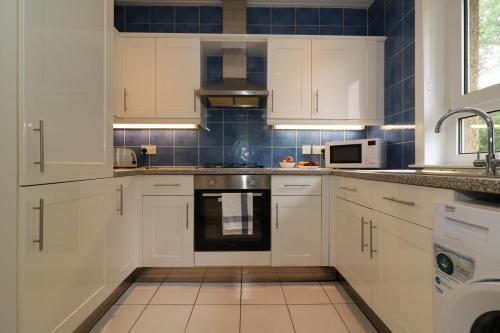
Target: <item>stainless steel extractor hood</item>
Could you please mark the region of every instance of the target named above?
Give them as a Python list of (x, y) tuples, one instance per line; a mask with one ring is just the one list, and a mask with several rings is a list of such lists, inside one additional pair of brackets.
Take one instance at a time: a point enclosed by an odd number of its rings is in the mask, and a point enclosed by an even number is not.
[[(246, 49), (240, 48), (225, 48), (222, 50), (223, 64), (223, 72), (222, 79), (204, 86), (196, 92), (202, 103), (207, 108), (265, 108), (268, 94), (267, 89), (247, 79), (246, 70)], [(223, 33), (228, 34), (246, 34), (246, 0), (223, 0)]]

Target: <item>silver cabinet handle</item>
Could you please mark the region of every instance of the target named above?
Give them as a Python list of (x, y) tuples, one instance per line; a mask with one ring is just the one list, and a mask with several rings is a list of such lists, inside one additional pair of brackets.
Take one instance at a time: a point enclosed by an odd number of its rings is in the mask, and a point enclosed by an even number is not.
[(189, 230), (189, 204), (187, 201), (186, 206), (186, 230)]
[(154, 187), (177, 187), (181, 186), (181, 184), (153, 184)]
[(194, 89), (193, 97), (194, 105), (194, 113), (198, 112), (197, 111), (196, 102), (196, 89)]
[(356, 188), (352, 188), (343, 186), (340, 186), (341, 189), (346, 190), (352, 192), (356, 192), (357, 190)]
[(285, 184), (284, 187), (309, 187), (312, 185), (306, 184)]
[(116, 189), (118, 190), (116, 191), (120, 193), (120, 205), (118, 209), (116, 210), (121, 214), (119, 215), (123, 216), (123, 184), (121, 184), (119, 189)]
[(365, 247), (366, 247), (369, 245), (365, 243), (364, 234), (364, 226), (369, 223), (365, 221), (363, 216), (362, 218), (361, 216), (361, 252), (364, 252)]
[(34, 163), (35, 165), (39, 165), (41, 174), (42, 173), (44, 173), (45, 160), (44, 155), (44, 120), (40, 120), (39, 122), (39, 126), (40, 127), (32, 129), (36, 132), (39, 132), (39, 149), (40, 157), (39, 161), (35, 161)]
[(39, 212), (39, 239), (37, 240), (33, 240), (34, 243), (38, 243), (39, 245), (39, 251), (43, 251), (44, 247), (44, 199), (39, 199), (39, 206), (37, 207), (33, 207), (34, 210), (38, 210)]
[(318, 114), (319, 110), (319, 90), (316, 90), (315, 99), (316, 97), (316, 105), (315, 110)]
[(274, 90), (271, 90), (271, 112), (274, 112)]
[(382, 198), (385, 200), (386, 200), (402, 204), (410, 206), (414, 206), (416, 205), (415, 202), (410, 201), (406, 201), (394, 198), (395, 197), (387, 197), (383, 196)]
[(127, 90), (128, 89), (124, 88), (124, 112), (127, 112), (128, 106), (127, 99), (128, 95)]
[(276, 229), (280, 228), (279, 227), (279, 217), (278, 204), (277, 202), (275, 206), (276, 212)]
[(373, 230), (377, 228), (377, 227), (373, 225), (373, 221), (371, 219), (369, 223), (370, 225), (370, 258), (373, 258), (373, 255), (378, 252), (373, 247)]

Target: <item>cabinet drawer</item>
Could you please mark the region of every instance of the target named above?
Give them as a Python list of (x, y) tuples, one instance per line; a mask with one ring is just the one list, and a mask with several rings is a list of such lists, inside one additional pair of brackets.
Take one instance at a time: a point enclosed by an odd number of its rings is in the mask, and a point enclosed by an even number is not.
[(178, 175), (173, 176), (167, 175), (166, 176), (160, 175), (154, 175), (152, 176), (144, 176), (143, 181), (143, 195), (193, 195), (194, 191), (194, 182), (193, 176), (187, 175), (178, 176)]
[(321, 195), (321, 176), (272, 176), (272, 195), (302, 195), (300, 196), (309, 195)]
[(334, 184), (334, 196), (336, 196), (362, 205), (370, 207), (372, 203), (373, 191), (375, 186), (375, 182), (366, 180), (351, 178), (340, 177), (336, 177)]
[(373, 208), (377, 210), (427, 228), (433, 229), (433, 223), (434, 207), (436, 202), (445, 201), (454, 201), (454, 192), (450, 190), (392, 183), (377, 182), (377, 191), (373, 195)]

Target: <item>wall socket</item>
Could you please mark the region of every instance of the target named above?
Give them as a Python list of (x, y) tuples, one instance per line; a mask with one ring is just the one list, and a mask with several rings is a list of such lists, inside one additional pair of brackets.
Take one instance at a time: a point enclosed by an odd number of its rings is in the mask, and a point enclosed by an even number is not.
[(325, 148), (325, 146), (321, 145), (313, 145), (312, 148), (312, 154), (322, 154), (322, 150), (326, 149)]
[(145, 154), (150, 155), (155, 155), (156, 153), (156, 145), (141, 145), (141, 152), (144, 152), (144, 150), (146, 151)]
[(311, 154), (312, 150), (311, 152), (311, 145), (302, 145), (302, 154)]

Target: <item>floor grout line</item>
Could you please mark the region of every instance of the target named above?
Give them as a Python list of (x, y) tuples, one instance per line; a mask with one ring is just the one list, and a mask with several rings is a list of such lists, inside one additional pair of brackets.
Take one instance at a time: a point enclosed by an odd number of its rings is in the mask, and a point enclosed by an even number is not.
[(161, 283), (160, 283), (154, 293), (149, 299), (147, 303), (145, 304), (143, 309), (140, 314), (136, 319), (128, 331), (129, 333), (131, 332), (133, 328), (141, 317), (150, 303), (151, 301), (158, 291), (160, 286), (161, 286)]
[[(327, 296), (330, 300), (331, 304), (333, 307), (335, 311), (338, 315), (344, 324), (345, 328), (346, 326), (347, 331), (351, 333), (351, 331), (347, 323), (344, 319), (342, 315), (339, 312), (336, 307), (336, 303), (334, 302), (332, 298), (330, 298), (330, 297), (326, 291), (326, 290), (323, 285), (323, 284), (320, 283), (321, 287), (326, 294)], [(339, 287), (341, 287), (340, 284)]]
[(286, 295), (283, 288), (283, 284), (280, 280), (280, 284), (283, 295), (285, 299), (285, 305), (286, 305), (290, 320), (290, 321), (292, 325), (293, 331), (296, 333), (295, 325), (294, 324), (290, 310), (288, 302), (286, 298)]
[(199, 288), (193, 304), (185, 326), (184, 332), (186, 332), (192, 315), (194, 311), (194, 307), (196, 306), (197, 300), (199, 296), (203, 282), (200, 282)]

